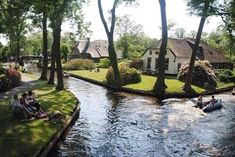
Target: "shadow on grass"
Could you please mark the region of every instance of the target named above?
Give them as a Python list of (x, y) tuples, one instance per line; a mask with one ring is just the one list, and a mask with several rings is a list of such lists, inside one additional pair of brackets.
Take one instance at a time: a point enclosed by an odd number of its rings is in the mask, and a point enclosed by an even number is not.
[[(31, 121), (25, 122), (21, 122), (13, 117), (12, 110), (11, 112), (10, 108), (8, 104), (9, 100), (10, 99), (0, 100), (0, 125), (1, 123), (0, 132), (0, 152), (1, 156), (14, 156), (19, 157), (32, 156), (39, 148), (43, 146), (49, 141), (52, 136), (62, 125), (61, 123), (52, 123), (48, 121), (44, 121), (43, 119), (38, 119)], [(73, 109), (76, 105), (76, 98), (69, 92), (64, 90), (62, 91), (56, 91), (53, 85), (48, 85), (44, 83), (40, 83), (35, 86), (30, 88), (35, 91), (36, 95), (38, 95), (38, 99), (44, 111), (48, 112), (48, 114), (58, 111), (62, 113), (63, 115), (67, 116), (71, 115)]]

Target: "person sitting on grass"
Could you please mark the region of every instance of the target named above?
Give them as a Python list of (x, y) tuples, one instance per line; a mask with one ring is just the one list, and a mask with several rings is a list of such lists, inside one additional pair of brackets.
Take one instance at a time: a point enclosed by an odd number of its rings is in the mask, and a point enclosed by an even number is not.
[(14, 95), (13, 99), (10, 101), (10, 106), (12, 110), (14, 115), (17, 116), (22, 116), (24, 119), (25, 120), (34, 116), (34, 114), (30, 112), (25, 108), (27, 107), (22, 106), (19, 101), (18, 99), (18, 95)]
[(27, 94), (25, 93), (23, 93), (21, 99), (20, 97), (20, 101), (21, 105), (25, 106), (28, 112), (33, 112), (34, 114), (37, 110), (35, 107), (31, 106), (27, 99)]
[(40, 105), (36, 100), (34, 93), (30, 90), (29, 92), (28, 90), (28, 94), (26, 98), (30, 106), (31, 106), (37, 109), (38, 114), (39, 113), (43, 112)]

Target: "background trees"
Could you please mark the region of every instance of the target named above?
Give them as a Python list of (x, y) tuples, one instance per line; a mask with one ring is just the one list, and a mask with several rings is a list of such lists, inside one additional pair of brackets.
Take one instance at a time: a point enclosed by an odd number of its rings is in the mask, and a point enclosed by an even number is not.
[(132, 59), (136, 58), (140, 58), (143, 52), (155, 42), (156, 40), (150, 38), (145, 35), (143, 30), (143, 26), (137, 23), (131, 19), (131, 16), (127, 15), (126, 15), (122, 17), (117, 17), (116, 25), (116, 29), (115, 31), (118, 37), (117, 44), (116, 42), (116, 47), (121, 50), (122, 50), (123, 54), (123, 58)]

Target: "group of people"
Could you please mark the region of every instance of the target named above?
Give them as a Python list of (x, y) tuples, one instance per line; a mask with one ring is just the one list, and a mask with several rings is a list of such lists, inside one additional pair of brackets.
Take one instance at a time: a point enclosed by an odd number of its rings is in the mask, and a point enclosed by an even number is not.
[(201, 94), (198, 98), (198, 99), (197, 103), (195, 107), (199, 107), (201, 109), (207, 106), (213, 106), (217, 101), (214, 96), (215, 95), (212, 95), (211, 100), (207, 102), (203, 102), (203, 98)]
[(14, 95), (14, 96), (10, 103), (10, 106), (12, 110), (15, 115), (22, 116), (24, 119), (25, 120), (33, 118), (33, 117), (38, 118), (43, 111), (42, 110), (39, 103), (37, 102), (33, 92), (31, 91), (26, 92), (28, 93), (24, 93), (22, 94), (20, 99), (19, 100), (18, 95)]

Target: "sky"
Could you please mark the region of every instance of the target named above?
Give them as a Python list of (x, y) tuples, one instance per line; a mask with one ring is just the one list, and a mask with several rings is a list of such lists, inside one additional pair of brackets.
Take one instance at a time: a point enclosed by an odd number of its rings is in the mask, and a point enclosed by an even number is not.
[[(139, 24), (143, 25), (143, 28), (146, 35), (152, 38), (161, 39), (161, 31), (158, 29), (161, 25), (160, 8), (158, 0), (139, 0), (139, 5), (135, 7), (127, 7), (121, 4), (116, 10), (116, 15), (119, 16), (130, 15), (132, 20)], [(176, 23), (177, 23), (177, 27), (182, 27), (186, 29), (186, 32), (189, 32), (193, 30), (197, 31), (200, 22), (200, 18), (195, 16), (190, 16), (187, 8), (185, 0), (166, 0), (166, 9), (167, 19)], [(100, 39), (107, 40), (103, 25), (100, 18), (98, 8), (97, 0), (90, 0), (89, 5), (84, 6), (83, 10), (85, 17), (86, 22), (91, 22), (91, 26), (90, 29), (93, 33), (89, 37), (93, 40)], [(223, 22), (217, 17), (210, 17), (207, 21), (204, 26), (204, 32), (208, 32), (215, 31), (219, 24)], [(110, 10), (113, 4), (113, 0), (102, 0), (102, 4), (106, 20), (109, 15), (108, 10)], [(63, 33), (72, 30), (68, 23), (62, 24)], [(0, 37), (0, 42), (6, 45), (6, 40)], [(114, 36), (115, 40), (118, 38)]]
[[(161, 39), (161, 33), (159, 29), (161, 25), (160, 8), (158, 0), (139, 0), (139, 5), (135, 7), (127, 7), (121, 4), (116, 10), (116, 16), (130, 15), (132, 19), (138, 24), (143, 25), (144, 31), (148, 36), (152, 38), (156, 38)], [(195, 16), (190, 16), (187, 8), (185, 0), (166, 0), (166, 9), (167, 19), (176, 23), (177, 23), (177, 27), (181, 27), (185, 28), (188, 33), (192, 30), (197, 31), (200, 22), (200, 18)], [(97, 0), (90, 0), (89, 6), (85, 6), (84, 8), (85, 20), (92, 23), (90, 28), (93, 32), (91, 36), (91, 40), (102, 39), (107, 39), (102, 22), (101, 21), (98, 10)], [(204, 29), (205, 32), (209, 32), (214, 31), (221, 22), (220, 18), (214, 17), (210, 17), (205, 24)], [(102, 0), (102, 4), (104, 9), (104, 13), (108, 18), (108, 12), (111, 8), (114, 0)], [(65, 24), (62, 28), (65, 30), (68, 28)]]

